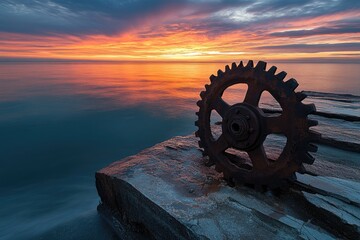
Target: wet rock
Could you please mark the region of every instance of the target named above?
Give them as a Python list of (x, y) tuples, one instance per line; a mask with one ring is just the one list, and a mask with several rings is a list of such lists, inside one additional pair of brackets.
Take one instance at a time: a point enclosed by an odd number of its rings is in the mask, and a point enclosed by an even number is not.
[[(156, 145), (137, 154), (114, 163), (96, 173), (96, 184), (101, 200), (98, 210), (105, 219), (114, 229), (120, 238), (127, 239), (261, 239), (320, 239), (353, 238), (359, 236), (358, 223), (359, 198), (357, 194), (360, 190), (358, 183), (331, 178), (324, 178), (305, 175), (299, 175), (298, 185), (301, 189), (295, 188), (284, 194), (276, 196), (269, 192), (261, 193), (245, 186), (229, 187), (220, 174), (215, 171), (213, 167), (205, 167), (207, 159), (203, 157), (200, 150), (197, 146), (197, 139), (191, 135), (186, 137), (177, 137)], [(333, 217), (333, 221), (326, 221), (329, 216)], [(336, 206), (337, 211), (331, 211), (332, 206)], [(349, 234), (340, 231), (347, 228)], [(313, 208), (322, 210), (315, 212)]]
[(301, 191), (308, 205), (313, 212), (314, 217), (321, 219), (329, 226), (334, 226), (333, 230), (339, 232), (337, 233), (349, 239), (360, 239), (360, 183), (352, 181), (332, 177), (316, 176), (305, 175), (297, 174), (297, 180), (296, 184), (304, 188), (307, 191)]
[(358, 207), (338, 199), (330, 196), (326, 196), (319, 194), (314, 194), (306, 192), (302, 192), (304, 196), (311, 206), (314, 211), (314, 217), (316, 214), (317, 217), (322, 219), (327, 222), (328, 225), (333, 226), (338, 226), (332, 230), (338, 231), (338, 234), (350, 239), (360, 239), (360, 210)]
[[(343, 114), (335, 113), (331, 113), (325, 112), (317, 111), (311, 114), (315, 115), (320, 116), (328, 118), (339, 119), (351, 122), (358, 122), (360, 121), (360, 117), (358, 116)], [(266, 113), (281, 113), (282, 111), (278, 109), (272, 109), (262, 108), (262, 110)]]
[(321, 194), (325, 196), (331, 196), (338, 199), (342, 200), (344, 202), (360, 207), (360, 182), (356, 182), (348, 180), (336, 178), (335, 177), (315, 176), (297, 174), (297, 184), (301, 185), (307, 189), (314, 192)]
[(322, 137), (317, 140), (316, 142), (322, 144), (336, 148), (342, 149), (342, 150), (355, 152), (360, 153), (360, 144), (351, 142), (344, 141), (338, 140), (331, 138), (322, 136)]

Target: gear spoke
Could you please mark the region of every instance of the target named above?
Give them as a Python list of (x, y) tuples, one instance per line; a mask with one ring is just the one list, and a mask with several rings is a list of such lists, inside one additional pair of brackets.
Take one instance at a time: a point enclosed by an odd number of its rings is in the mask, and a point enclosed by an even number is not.
[(244, 102), (254, 106), (258, 106), (258, 102), (259, 103), (262, 91), (257, 87), (252, 84), (249, 84), (248, 87), (248, 89), (244, 99)]
[(262, 145), (251, 151), (248, 151), (248, 154), (252, 162), (254, 170), (263, 170), (268, 168), (269, 166), (269, 162), (266, 155), (263, 145)]
[(282, 116), (282, 115), (278, 116), (275, 116), (265, 117), (266, 129), (266, 134), (277, 133), (284, 133), (284, 128), (286, 125)]
[(220, 116), (224, 118), (224, 117), (226, 113), (230, 107), (230, 105), (224, 101), (221, 97), (219, 97), (214, 101), (213, 106), (214, 108)]
[(223, 134), (215, 141), (213, 146), (214, 152), (219, 153), (224, 152), (229, 146), (229, 145), (225, 138)]

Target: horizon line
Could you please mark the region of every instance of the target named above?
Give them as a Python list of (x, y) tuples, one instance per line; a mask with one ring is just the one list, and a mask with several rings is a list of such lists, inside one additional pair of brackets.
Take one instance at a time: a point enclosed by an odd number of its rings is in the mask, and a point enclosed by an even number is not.
[(14, 58), (0, 57), (0, 63), (46, 63), (44, 62), (53, 63), (99, 63), (103, 62), (104, 63), (230, 63), (235, 62), (237, 63), (241, 61), (246, 62), (250, 60), (257, 61), (261, 61), (279, 63), (332, 63), (360, 64), (360, 58), (309, 58), (287, 59), (252, 59), (236, 60), (232, 59), (226, 60), (194, 60), (181, 60), (171, 59), (167, 60), (163, 59), (155, 60), (137, 59), (127, 60), (92, 59), (74, 59), (52, 58)]

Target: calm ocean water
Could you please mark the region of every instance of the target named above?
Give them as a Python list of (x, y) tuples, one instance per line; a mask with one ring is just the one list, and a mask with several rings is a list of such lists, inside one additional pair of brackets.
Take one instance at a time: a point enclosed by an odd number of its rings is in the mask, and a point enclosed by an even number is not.
[[(0, 226), (0, 239), (111, 239), (113, 234), (97, 215), (96, 208), (99, 200), (96, 193), (94, 175), (95, 171), (114, 161), (135, 153), (173, 136), (190, 134), (195, 130), (194, 126), (197, 96), (212, 73), (216, 73), (218, 68), (224, 69), (224, 63), (25, 63), (0, 63)], [(360, 64), (292, 64), (276, 63), (277, 68), (289, 72), (288, 78), (295, 77), (301, 85), (296, 89), (330, 94), (320, 95), (314, 92), (307, 101), (316, 103), (318, 110), (360, 116)], [(326, 131), (340, 139), (349, 139), (354, 142), (359, 142), (360, 124), (340, 121), (334, 126), (326, 119), (320, 119), (320, 130)], [(261, 104), (266, 107), (276, 107), (269, 97)], [(243, 88), (231, 90), (234, 94), (244, 92)], [(235, 95), (230, 95), (229, 102), (233, 101)]]

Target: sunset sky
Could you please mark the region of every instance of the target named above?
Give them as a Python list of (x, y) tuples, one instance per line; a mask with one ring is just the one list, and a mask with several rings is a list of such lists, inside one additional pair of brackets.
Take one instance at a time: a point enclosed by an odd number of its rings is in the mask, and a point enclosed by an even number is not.
[(360, 62), (360, 0), (293, 0), (289, 1), (273, 0), (153, 0), (21, 0), (15, 1), (1, 0), (0, 5), (0, 60), (21, 59), (122, 60), (179, 61), (224, 61), (240, 59), (252, 59), (298, 61), (335, 61)]

